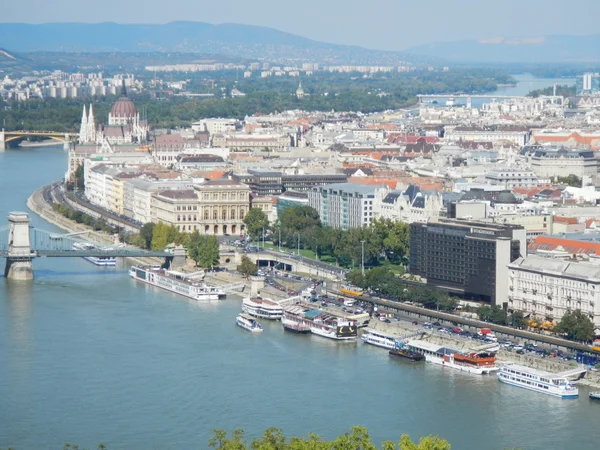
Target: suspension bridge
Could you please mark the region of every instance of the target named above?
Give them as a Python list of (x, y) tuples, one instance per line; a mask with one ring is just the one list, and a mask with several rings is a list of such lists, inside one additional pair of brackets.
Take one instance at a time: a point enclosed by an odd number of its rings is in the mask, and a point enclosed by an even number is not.
[(17, 280), (28, 280), (33, 279), (32, 259), (42, 257), (164, 257), (169, 263), (174, 259), (174, 254), (166, 251), (151, 251), (125, 246), (121, 244), (109, 245), (86, 241), (83, 233), (58, 234), (30, 226), (30, 220), (28, 214), (23, 212), (11, 212), (8, 217), (9, 224), (0, 228), (0, 257), (6, 258), (5, 277)]

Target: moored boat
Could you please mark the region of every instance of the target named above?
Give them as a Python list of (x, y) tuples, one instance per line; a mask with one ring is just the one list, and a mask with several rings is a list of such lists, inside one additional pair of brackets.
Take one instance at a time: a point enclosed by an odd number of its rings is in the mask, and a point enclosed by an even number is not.
[(141, 281), (160, 288), (198, 301), (213, 300), (221, 299), (225, 297), (224, 291), (217, 287), (208, 285), (200, 281), (192, 275), (160, 268), (160, 266), (132, 266), (129, 271), (129, 275), (136, 280)]
[(510, 363), (501, 367), (498, 376), (499, 381), (503, 383), (558, 397), (565, 399), (578, 397), (578, 388), (570, 382), (564, 377), (558, 374), (554, 374), (538, 371), (531, 368)]
[(408, 350), (423, 354), (427, 362), (433, 363), (458, 370), (475, 374), (487, 374), (500, 370), (495, 364), (496, 359), (494, 355), (488, 352), (482, 353), (473, 352), (471, 353), (463, 353), (451, 348), (439, 346), (426, 341), (414, 340), (407, 343)]
[(422, 361), (426, 359), (422, 354), (409, 350), (405, 348), (394, 348), (389, 351), (389, 356), (397, 357), (409, 360), (415, 362)]
[(365, 343), (384, 348), (389, 349), (394, 349), (396, 346), (396, 339), (393, 337), (381, 332), (370, 330), (362, 335), (361, 338)]
[(302, 330), (309, 329), (311, 333), (331, 339), (344, 341), (355, 340), (357, 336), (357, 327), (355, 321), (327, 313), (319, 309), (312, 309), (304, 307), (300, 305), (295, 305), (283, 311), (285, 312), (281, 323), (295, 323), (298, 328)]
[(600, 400), (600, 392), (593, 392), (589, 393), (589, 398), (595, 400)]
[(236, 317), (236, 324), (240, 327), (250, 332), (254, 333), (263, 331), (263, 328), (261, 324), (257, 322), (254, 318), (247, 314), (241, 313)]
[(311, 327), (301, 322), (302, 321), (295, 320), (289, 317), (281, 317), (281, 322), (283, 326), (285, 331), (301, 334), (307, 334), (311, 333)]
[(283, 314), (283, 308), (277, 303), (270, 299), (258, 296), (254, 297), (247, 297), (242, 299), (242, 310), (255, 317), (273, 320), (278, 320), (282, 318)]

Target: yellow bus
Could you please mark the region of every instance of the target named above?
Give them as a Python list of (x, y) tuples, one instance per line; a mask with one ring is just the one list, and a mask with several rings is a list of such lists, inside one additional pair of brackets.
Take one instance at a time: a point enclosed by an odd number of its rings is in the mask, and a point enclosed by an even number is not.
[(363, 290), (359, 288), (352, 286), (347, 285), (341, 287), (340, 291), (342, 294), (354, 296), (359, 296), (363, 295)]

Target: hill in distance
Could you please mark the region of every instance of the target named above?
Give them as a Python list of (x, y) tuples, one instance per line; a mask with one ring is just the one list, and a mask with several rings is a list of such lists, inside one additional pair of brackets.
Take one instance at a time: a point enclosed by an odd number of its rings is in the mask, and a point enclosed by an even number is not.
[(237, 24), (224, 24), (216, 25), (199, 22), (172, 22), (165, 24), (67, 23), (27, 24), (23, 23), (0, 23), (0, 45), (15, 52), (181, 52), (224, 55), (242, 58), (260, 58), (270, 61), (303, 61), (356, 64), (397, 64), (403, 61), (426, 64), (431, 62), (431, 57), (421, 58), (399, 52), (368, 50), (360, 47), (325, 43), (270, 28)]
[(555, 35), (532, 38), (501, 38), (478, 40), (469, 40), (450, 42), (441, 42), (411, 47), (405, 51), (434, 58), (442, 58), (454, 62), (474, 63), (478, 62), (489, 63), (513, 62), (522, 63), (569, 63), (596, 62), (600, 61), (600, 34), (582, 36), (568, 35)]

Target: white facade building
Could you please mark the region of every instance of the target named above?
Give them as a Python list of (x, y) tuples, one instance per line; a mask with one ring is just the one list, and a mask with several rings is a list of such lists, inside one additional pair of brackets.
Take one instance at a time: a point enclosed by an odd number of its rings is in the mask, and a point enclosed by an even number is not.
[(372, 222), (375, 217), (374, 209), (375, 195), (378, 187), (349, 183), (338, 183), (313, 188), (308, 194), (309, 205), (317, 210), (323, 224), (335, 228), (340, 228), (345, 230), (352, 228), (368, 227)]
[(521, 311), (525, 314), (537, 319), (558, 322), (569, 311), (579, 310), (590, 318), (597, 329), (600, 329), (600, 265), (594, 263), (582, 261), (553, 259), (535, 255), (531, 255), (525, 258), (520, 258), (508, 265), (509, 277), (509, 297), (508, 308), (517, 311)]

